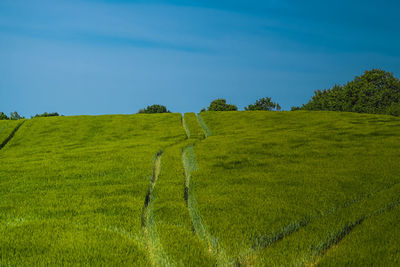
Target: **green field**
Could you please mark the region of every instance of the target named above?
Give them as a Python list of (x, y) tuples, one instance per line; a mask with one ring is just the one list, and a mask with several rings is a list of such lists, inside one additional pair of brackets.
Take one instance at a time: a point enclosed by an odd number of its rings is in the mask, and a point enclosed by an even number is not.
[(75, 265), (183, 266), (238, 266), (371, 265), (400, 266), (400, 119), (392, 116), (331, 112), (248, 112), (211, 112), (179, 114), (154, 114), (54, 117), (15, 121), (0, 121), (0, 266)]

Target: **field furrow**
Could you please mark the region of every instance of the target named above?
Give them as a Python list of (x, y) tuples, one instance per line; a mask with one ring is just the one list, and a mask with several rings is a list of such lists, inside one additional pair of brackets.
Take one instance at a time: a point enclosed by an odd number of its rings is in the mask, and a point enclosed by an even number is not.
[(204, 137), (206, 138), (212, 135), (211, 131), (206, 124), (203, 119), (201, 115), (202, 114), (196, 114), (196, 117), (199, 124), (203, 130), (204, 132)]
[(316, 215), (312, 217), (306, 217), (298, 221), (293, 222), (283, 227), (284, 228), (280, 231), (263, 236), (260, 236), (255, 239), (254, 242), (252, 254), (256, 254), (260, 251), (265, 249), (293, 233), (301, 229), (299, 228), (305, 227), (309, 224), (331, 214), (335, 214), (335, 213), (340, 211), (340, 209), (344, 209), (361, 202), (366, 200), (383, 191), (388, 190), (393, 187), (399, 184), (399, 183), (385, 185), (384, 187), (374, 192), (368, 194), (357, 199), (352, 200), (341, 205), (333, 208), (323, 213)]
[(399, 246), (400, 230), (398, 226), (400, 222), (400, 206), (396, 205), (391, 209), (371, 217), (367, 219), (359, 226), (341, 240), (340, 246), (333, 246), (317, 263), (317, 265), (324, 266), (345, 266), (354, 265), (363, 266), (375, 264), (381, 266), (398, 266), (400, 263)]
[[(291, 235), (286, 237), (279, 242), (272, 245), (260, 253), (256, 261), (258, 265), (263, 266), (271, 264), (286, 265), (294, 265), (299, 266), (318, 263), (327, 252), (355, 229), (371, 218), (392, 210), (400, 205), (400, 185), (396, 185), (389, 189), (384, 190), (370, 198), (366, 199), (355, 205), (347, 207), (313, 222)], [(280, 258), (283, 251), (285, 254), (285, 258)], [(379, 228), (379, 223), (375, 228)]]
[(157, 227), (154, 221), (154, 216), (152, 208), (153, 204), (153, 198), (152, 193), (156, 185), (159, 174), (161, 170), (161, 163), (162, 151), (158, 151), (154, 159), (153, 173), (150, 185), (147, 193), (145, 199), (142, 214), (142, 224), (144, 235), (146, 241), (148, 253), (153, 266), (169, 266), (171, 265), (168, 259), (168, 257), (165, 253), (161, 243), (160, 243), (157, 230)]
[[(9, 123), (7, 122), (1, 127), (0, 132), (0, 150), (13, 138), (15, 134), (25, 121), (23, 121), (21, 122)], [(16, 124), (15, 128), (11, 128), (13, 124)]]

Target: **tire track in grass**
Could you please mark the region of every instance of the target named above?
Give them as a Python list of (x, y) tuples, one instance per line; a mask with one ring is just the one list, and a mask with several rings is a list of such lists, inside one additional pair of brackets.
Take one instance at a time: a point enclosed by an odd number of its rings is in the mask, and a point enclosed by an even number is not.
[(328, 252), (330, 250), (335, 246), (336, 246), (357, 226), (361, 224), (367, 218), (362, 218), (358, 220), (345, 225), (342, 229), (335, 233), (330, 235), (326, 241), (320, 244), (316, 247), (316, 259), (309, 265), (312, 266), (316, 266), (318, 263)]
[(18, 130), (23, 124), (26, 121), (22, 121), (22, 122), (18, 124), (10, 134), (0, 145), (0, 150), (6, 145), (7, 145), (8, 142), (13, 138), (15, 134)]
[(153, 169), (153, 174), (149, 189), (146, 195), (142, 212), (142, 226), (144, 238), (152, 265), (155, 266), (172, 266), (166, 254), (163, 249), (158, 237), (156, 226), (153, 216), (152, 205), (152, 192), (156, 184), (161, 168), (161, 161), (162, 151), (160, 151), (155, 154)]
[[(192, 143), (182, 148), (182, 161), (184, 169), (185, 180), (184, 193), (184, 198), (189, 211), (189, 214), (191, 218), (194, 231), (198, 237), (202, 240), (210, 253), (214, 251), (211, 241), (212, 240), (211, 236), (208, 232), (203, 222), (197, 207), (197, 203), (194, 194), (193, 187), (190, 182), (190, 178), (192, 171), (197, 170), (197, 165), (195, 160), (193, 147), (196, 142), (193, 141)], [(182, 117), (182, 125), (187, 135), (188, 139), (190, 139), (190, 130), (187, 125), (183, 115)], [(203, 141), (207, 136), (207, 133), (205, 129), (209, 129), (202, 120), (202, 124), (200, 124), (199, 119), (197, 113), (196, 118), (202, 128), (204, 132), (204, 137)]]
[(192, 220), (194, 230), (201, 240), (203, 240), (209, 251), (209, 252), (213, 252), (213, 247), (211, 243), (211, 239), (203, 223), (199, 212), (197, 207), (197, 203), (195, 199), (193, 191), (193, 187), (190, 183), (190, 178), (191, 172), (197, 169), (196, 163), (194, 159), (193, 148), (193, 144), (183, 147), (182, 154), (182, 159), (184, 167), (185, 175), (185, 187), (184, 196), (189, 212), (190, 216)]
[(197, 204), (194, 193), (194, 187), (190, 180), (191, 175), (192, 171), (196, 170), (197, 166), (194, 155), (193, 144), (191, 144), (183, 148), (182, 153), (182, 159), (184, 167), (185, 175), (185, 183), (184, 196), (189, 213), (191, 218), (194, 231), (200, 240), (202, 240), (205, 246), (208, 250), (210, 254), (211, 252), (216, 258), (219, 266), (224, 266), (228, 265), (230, 261), (227, 259), (226, 255), (219, 245), (218, 240), (209, 233), (204, 223), (199, 210)]
[(195, 114), (198, 122), (202, 129), (203, 129), (204, 133), (204, 139), (205, 139), (213, 134), (212, 133), (211, 131), (205, 123), (203, 119), (200, 114), (196, 114), (198, 113)]
[[(341, 210), (352, 206), (365, 200), (367, 200), (376, 195), (387, 190), (389, 190), (394, 187), (400, 183), (395, 183), (386, 185), (381, 188), (362, 197), (355, 199), (344, 204), (338, 207), (335, 207), (321, 214), (313, 216), (306, 217), (299, 221), (293, 222), (283, 227), (282, 230), (274, 233), (260, 236), (254, 239), (254, 243), (251, 249), (244, 253), (240, 258), (239, 263), (243, 265), (246, 262), (257, 257), (259, 252), (266, 249), (276, 243), (305, 227), (309, 224), (319, 220), (325, 217)], [(339, 236), (343, 233), (353, 229), (356, 226), (360, 224), (367, 218), (375, 215), (369, 215), (361, 218), (355, 221), (344, 226), (342, 230), (332, 236)], [(318, 248), (317, 251), (321, 251)], [(316, 247), (323, 246), (320, 245)]]
[(354, 221), (345, 225), (344, 227), (335, 233), (330, 235), (324, 242), (316, 246), (314, 250), (314, 255), (315, 259), (309, 266), (316, 266), (324, 257), (331, 250), (340, 244), (341, 241), (348, 235), (349, 235), (354, 228), (362, 224), (366, 220), (375, 216), (377, 216), (383, 213), (388, 212), (400, 205), (400, 198), (398, 200), (389, 204), (377, 211), (361, 217)]
[(253, 247), (253, 250), (256, 251), (265, 249), (277, 242), (278, 242), (284, 238), (306, 226), (310, 223), (329, 215), (341, 209), (349, 207), (362, 201), (368, 199), (381, 192), (389, 189), (395, 186), (400, 183), (396, 183), (387, 185), (382, 188), (357, 199), (355, 199), (337, 207), (335, 207), (321, 214), (304, 218), (299, 221), (293, 222), (283, 227), (284, 228), (280, 231), (270, 234), (263, 235), (256, 238), (255, 239)]
[[(233, 265), (233, 261), (228, 259), (226, 255), (219, 245), (218, 240), (209, 233), (198, 209), (198, 205), (195, 197), (193, 184), (190, 179), (193, 171), (198, 169), (193, 148), (196, 143), (201, 142), (211, 135), (211, 132), (203, 120), (200, 115), (196, 114), (196, 119), (204, 133), (204, 138), (201, 140), (196, 139), (182, 149), (182, 161), (184, 168), (185, 181), (184, 188), (184, 197), (189, 213), (192, 222), (193, 230), (200, 240), (202, 240), (209, 253), (213, 254), (216, 259), (219, 266)], [(190, 130), (187, 125), (185, 120), (183, 118), (182, 125), (190, 140)]]
[(189, 139), (191, 134), (190, 135), (190, 130), (187, 125), (186, 121), (183, 114), (181, 118), (182, 124), (182, 125), (186, 133), (187, 137), (187, 139)]

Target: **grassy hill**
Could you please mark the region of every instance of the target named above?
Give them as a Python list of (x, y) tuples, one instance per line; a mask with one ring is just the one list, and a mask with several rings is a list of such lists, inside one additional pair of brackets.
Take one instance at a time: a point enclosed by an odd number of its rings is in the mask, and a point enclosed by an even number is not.
[(400, 119), (392, 116), (329, 112), (205, 112), (198, 116), (192, 113), (180, 114), (88, 116), (39, 118), (22, 121), (0, 122), (0, 211), (0, 265), (126, 265), (145, 266), (286, 265), (315, 265), (376, 264), (393, 265), (400, 264), (399, 240), (400, 206)]

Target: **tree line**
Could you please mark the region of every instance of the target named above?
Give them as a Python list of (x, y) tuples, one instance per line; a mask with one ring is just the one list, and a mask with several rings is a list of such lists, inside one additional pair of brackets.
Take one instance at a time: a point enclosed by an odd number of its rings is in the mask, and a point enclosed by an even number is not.
[(339, 111), (378, 114), (385, 114), (389, 115), (400, 116), (400, 80), (391, 73), (378, 69), (373, 69), (369, 71), (365, 71), (363, 75), (355, 77), (355, 79), (343, 85), (335, 85), (330, 89), (320, 90), (316, 90), (313, 97), (308, 103), (304, 104), (300, 107), (292, 107), (292, 110), (316, 110)]
[[(320, 90), (316, 90), (308, 103), (304, 104), (300, 107), (292, 107), (291, 111), (302, 110), (315, 110), (338, 111), (378, 114), (384, 114), (400, 116), (400, 80), (391, 73), (380, 69), (373, 69), (365, 72), (360, 76), (356, 76), (355, 79), (343, 85), (336, 85), (329, 89)], [(243, 109), (246, 111), (253, 111), (257, 110), (264, 111), (280, 111), (281, 107), (277, 102), (273, 102), (270, 97), (263, 97)], [(209, 111), (238, 111), (238, 106), (228, 103), (223, 97), (212, 101), (207, 108), (203, 108), (200, 112)], [(171, 113), (165, 105), (155, 104), (139, 110), (138, 113)], [(0, 111), (0, 120), (16, 120), (24, 118), (16, 112), (12, 112), (9, 117)], [(46, 112), (42, 114), (37, 114), (31, 118), (56, 116), (60, 116), (57, 112), (49, 113)]]
[[(259, 98), (254, 104), (251, 104), (244, 108), (247, 111), (253, 110), (276, 111), (281, 111), (281, 106), (277, 103), (273, 102), (270, 97)], [(200, 112), (211, 111), (238, 111), (238, 106), (231, 104), (227, 104), (226, 99), (220, 98), (212, 101), (207, 108), (203, 108)], [(146, 108), (140, 109), (138, 113), (164, 113), (171, 112), (165, 106), (158, 104), (154, 105), (148, 106)]]
[(0, 113), (0, 120), (15, 120), (24, 119), (24, 117), (19, 115), (18, 112), (14, 111), (16, 112), (11, 112), (9, 117), (5, 113), (1, 112)]
[[(380, 69), (372, 69), (357, 77), (353, 80), (344, 85), (336, 85), (329, 89), (315, 91), (314, 95), (308, 103), (304, 104), (300, 107), (292, 107), (291, 111), (300, 110), (315, 110), (338, 111), (378, 114), (384, 114), (400, 116), (400, 80), (391, 73)], [(243, 109), (249, 111), (253, 110), (276, 111), (281, 111), (281, 106), (277, 103), (273, 102), (270, 97), (259, 98), (254, 104), (249, 105)], [(232, 104), (228, 104), (225, 99), (221, 98), (212, 101), (208, 107), (201, 110), (201, 112), (208, 111), (237, 111), (238, 107)], [(170, 112), (165, 106), (159, 105), (153, 105), (139, 111), (139, 113), (157, 113)]]
[[(7, 116), (4, 112), (0, 112), (0, 120), (14, 120), (25, 119), (24, 117), (18, 114), (19, 113), (15, 111), (10, 113), (10, 116)], [(42, 114), (36, 114), (35, 116), (31, 116), (31, 118), (45, 117), (60, 116), (59, 113), (55, 112), (49, 113), (45, 112)]]

